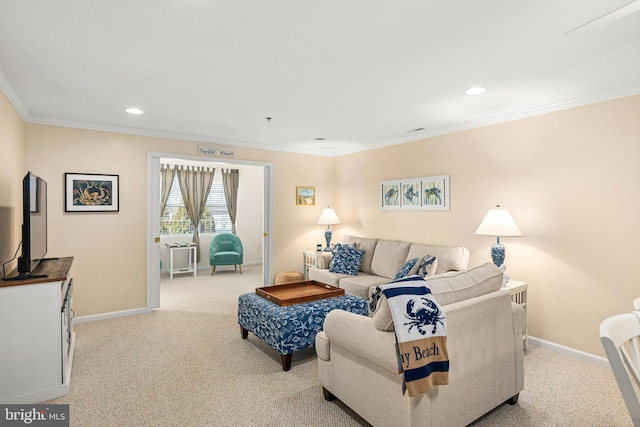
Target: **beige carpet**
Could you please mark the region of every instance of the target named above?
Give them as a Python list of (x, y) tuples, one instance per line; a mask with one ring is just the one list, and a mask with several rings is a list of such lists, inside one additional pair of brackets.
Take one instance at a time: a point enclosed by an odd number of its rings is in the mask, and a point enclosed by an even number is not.
[[(236, 317), (236, 303), (239, 294), (253, 291), (261, 282), (260, 266), (243, 267), (244, 274), (221, 270), (213, 278), (203, 271), (199, 277), (183, 276), (163, 280), (161, 286), (161, 309), (148, 314), (76, 325), (76, 348), (69, 395), (48, 403), (70, 403), (71, 426), (358, 426), (369, 425), (338, 401), (325, 402), (318, 380), (314, 348), (294, 355), (290, 372), (282, 372), (279, 354), (250, 334), (248, 340), (241, 339)], [(540, 348), (531, 346), (525, 355), (525, 387), (516, 406), (503, 405), (472, 425), (478, 426), (631, 426), (630, 420), (612, 374), (607, 369)]]

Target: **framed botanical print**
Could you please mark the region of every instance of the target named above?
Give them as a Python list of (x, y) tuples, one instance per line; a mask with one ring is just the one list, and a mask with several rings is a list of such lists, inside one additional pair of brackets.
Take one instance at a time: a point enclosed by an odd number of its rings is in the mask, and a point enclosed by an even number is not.
[(449, 175), (434, 176), (383, 181), (380, 182), (380, 205), (381, 209), (390, 210), (449, 210)]

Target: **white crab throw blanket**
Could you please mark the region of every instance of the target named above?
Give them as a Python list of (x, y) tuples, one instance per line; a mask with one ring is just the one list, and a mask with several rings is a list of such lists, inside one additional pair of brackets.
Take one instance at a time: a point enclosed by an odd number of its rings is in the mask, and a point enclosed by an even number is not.
[(449, 363), (446, 343), (447, 335), (447, 324), (445, 314), (432, 296), (430, 291), (421, 276), (409, 276), (379, 287), (388, 301), (394, 323), (397, 343), (398, 363), (404, 376), (403, 395), (406, 389), (411, 397), (428, 391), (435, 385), (448, 385), (448, 377)]

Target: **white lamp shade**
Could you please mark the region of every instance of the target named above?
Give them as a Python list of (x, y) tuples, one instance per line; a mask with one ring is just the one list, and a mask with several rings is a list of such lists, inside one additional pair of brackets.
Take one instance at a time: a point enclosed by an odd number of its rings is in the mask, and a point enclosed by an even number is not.
[(331, 225), (340, 224), (341, 222), (334, 209), (329, 206), (323, 210), (319, 219), (316, 225)]
[(480, 235), (486, 235), (502, 237), (506, 236), (511, 237), (522, 236), (522, 234), (515, 222), (511, 216), (508, 210), (499, 209), (499, 205), (496, 209), (491, 209), (487, 214), (477, 229), (475, 234)]

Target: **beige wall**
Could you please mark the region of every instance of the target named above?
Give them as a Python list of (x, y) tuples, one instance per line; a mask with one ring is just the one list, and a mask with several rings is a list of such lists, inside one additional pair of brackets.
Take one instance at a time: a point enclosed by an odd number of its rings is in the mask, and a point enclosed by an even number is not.
[[(49, 185), (49, 256), (74, 256), (75, 311), (76, 317), (146, 307), (146, 270), (147, 152), (196, 155), (197, 143), (41, 125), (26, 124), (26, 166), (47, 180)], [(274, 176), (274, 211), (273, 252), (274, 272), (286, 270), (301, 270), (302, 257), (301, 251), (309, 247), (304, 239), (306, 230), (313, 228), (322, 207), (303, 208), (295, 207), (295, 185), (312, 185), (317, 187), (323, 203), (329, 203), (332, 196), (332, 158), (241, 148), (235, 148), (235, 159), (272, 163)], [(65, 172), (118, 174), (120, 182), (120, 213), (64, 214), (63, 201), (63, 177)]]
[[(4, 94), (0, 90), (0, 155), (1, 159), (0, 176), (0, 261), (5, 262), (12, 258), (17, 249), (21, 239), (22, 192), (21, 188), (22, 179), (26, 171), (24, 165), (24, 123)], [(18, 262), (14, 261), (6, 266), (8, 273), (16, 266)]]
[[(471, 250), (471, 266), (490, 261), (491, 236), (474, 236), (475, 230), (488, 210), (499, 203), (510, 211), (525, 237), (502, 239), (507, 251), (506, 264), (511, 278), (529, 282), (529, 331), (532, 336), (597, 355), (603, 355), (598, 330), (600, 322), (609, 315), (630, 310), (633, 298), (639, 296), (640, 225), (637, 219), (640, 207), (640, 95), (582, 107), (337, 158), (334, 165), (335, 207), (343, 222), (335, 236), (352, 233), (375, 237), (440, 244), (463, 244)], [(450, 174), (451, 211), (383, 211), (379, 209), (379, 180)]]
[[(274, 176), (274, 272), (301, 269), (301, 251), (323, 241), (323, 227), (314, 225), (323, 207), (332, 203), (344, 223), (336, 228), (334, 242), (346, 233), (439, 244), (463, 244), (471, 250), (471, 266), (488, 261), (492, 238), (472, 234), (488, 209), (499, 203), (510, 210), (525, 237), (504, 239), (511, 278), (529, 281), (529, 315), (531, 336), (602, 356), (597, 327), (604, 317), (630, 309), (632, 299), (638, 295), (636, 260), (640, 254), (640, 227), (635, 218), (640, 207), (638, 195), (640, 147), (640, 95), (346, 156), (329, 158), (236, 147), (236, 159), (273, 163)], [(2, 158), (0, 205), (20, 206), (19, 182), (26, 170), (34, 171), (49, 181), (50, 217), (50, 256), (75, 255), (76, 315), (81, 316), (142, 307), (146, 304), (146, 152), (195, 154), (197, 143), (29, 124), (25, 127), (6, 99), (0, 97), (0, 143), (9, 155)], [(385, 179), (450, 174), (451, 210), (442, 212), (413, 212), (381, 211), (378, 207), (378, 182)], [(120, 175), (121, 211), (117, 214), (72, 215), (63, 213), (62, 182), (64, 172), (111, 173)], [(295, 186), (316, 186), (318, 199), (315, 207), (295, 207)], [(21, 221), (14, 221), (14, 235)]]

